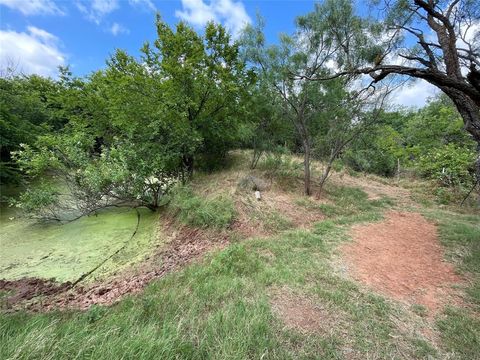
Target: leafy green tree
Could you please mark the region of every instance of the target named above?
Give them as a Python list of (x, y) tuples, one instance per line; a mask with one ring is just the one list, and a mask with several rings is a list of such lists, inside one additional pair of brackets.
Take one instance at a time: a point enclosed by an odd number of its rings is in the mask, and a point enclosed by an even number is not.
[(184, 22), (180, 22), (174, 31), (158, 17), (157, 22), (157, 31), (158, 37), (153, 46), (146, 44), (143, 49), (144, 56), (143, 60), (153, 77), (161, 79), (162, 83), (163, 99), (167, 108), (166, 115), (173, 122), (182, 123), (183, 135), (190, 140), (184, 142), (182, 161), (189, 177), (193, 174), (195, 156), (202, 157), (208, 161), (220, 161), (226, 154), (227, 150), (239, 141), (243, 134), (240, 100), (245, 91), (254, 79), (239, 56), (239, 46), (231, 40), (230, 36), (222, 26), (211, 23), (206, 25), (204, 37), (198, 34)]
[[(322, 95), (323, 89), (307, 80), (308, 78), (325, 72), (325, 67), (335, 50), (333, 44), (322, 34), (323, 29), (316, 26), (322, 23), (310, 18), (299, 18), (297, 22), (298, 31), (292, 36), (282, 35), (280, 39), (280, 44), (268, 47), (266, 46), (262, 30), (264, 24), (262, 19), (258, 19), (257, 27), (250, 26), (245, 29), (242, 40), (245, 51), (245, 56), (259, 75), (259, 81), (264, 83), (279, 97), (284, 117), (289, 120), (295, 129), (302, 148), (304, 159), (304, 194), (311, 195), (311, 166), (313, 131), (316, 115), (323, 104), (312, 100), (319, 99)], [(295, 77), (294, 74), (302, 74), (306, 77)]]
[(462, 118), (451, 101), (444, 95), (439, 95), (438, 97), (430, 101), (426, 106), (416, 113), (408, 117), (402, 131), (404, 135), (408, 154), (412, 158), (416, 158), (433, 149), (442, 147), (451, 143), (457, 146), (474, 149), (474, 142), (468, 134), (464, 131)]
[(238, 55), (238, 46), (230, 41), (229, 36), (221, 26), (208, 23), (203, 38), (184, 23), (179, 23), (175, 32), (159, 19), (157, 23), (158, 37), (153, 49), (147, 43), (143, 48), (140, 61), (119, 50), (107, 61), (107, 68), (82, 79), (74, 77), (64, 68), (59, 81), (62, 90), (55, 98), (57, 116), (68, 121), (63, 129), (40, 136), (34, 146), (25, 146), (16, 153), (17, 161), (31, 177), (41, 177), (48, 173), (61, 187), (46, 184), (40, 188), (30, 187), (16, 205), (35, 212), (39, 217), (59, 220), (81, 216), (109, 206), (146, 206), (154, 211), (163, 204), (164, 196), (176, 181), (185, 181), (192, 174), (194, 157), (214, 154), (221, 157), (243, 134), (240, 98), (252, 79)]
[(342, 80), (335, 79), (323, 84), (324, 90), (320, 99), (313, 99), (317, 103), (323, 104), (323, 111), (318, 112), (317, 128), (314, 132), (315, 155), (322, 160), (324, 165), (322, 174), (319, 180), (319, 190), (317, 196), (319, 196), (330, 174), (334, 162), (341, 157), (352, 142), (364, 133), (370, 132), (381, 119), (384, 113), (383, 109), (385, 101), (390, 92), (388, 88), (374, 90), (367, 88), (357, 90), (349, 89)]
[(443, 186), (471, 186), (473, 177), (475, 153), (472, 149), (457, 146), (451, 143), (437, 149), (433, 148), (420, 156), (418, 160), (418, 168), (425, 177), (436, 180)]
[(298, 18), (296, 32), (291, 36), (282, 35), (280, 45), (266, 47), (262, 31), (263, 21), (259, 19), (257, 28), (249, 27), (245, 30), (243, 41), (246, 56), (259, 75), (259, 81), (276, 93), (283, 110), (283, 116), (291, 122), (295, 129), (304, 154), (304, 192), (307, 196), (311, 193), (310, 176), (310, 162), (313, 155), (319, 156), (326, 161), (326, 166), (320, 180), (320, 190), (328, 177), (333, 163), (342, 153), (344, 149), (362, 130), (367, 124), (374, 122), (385, 98), (385, 92), (375, 93), (375, 100), (369, 88), (355, 90), (355, 85), (343, 79), (335, 79), (321, 84), (309, 81), (313, 78), (326, 76), (331, 72), (332, 62), (337, 58), (338, 49), (328, 27), (327, 11), (324, 5), (316, 5), (314, 12)]
[(254, 149), (250, 166), (253, 170), (257, 165), (259, 160), (263, 154), (277, 151), (281, 147), (293, 148), (295, 141), (295, 131), (292, 125), (289, 121), (285, 121), (281, 100), (276, 92), (271, 89), (266, 82), (260, 81), (250, 88), (248, 95), (244, 97), (245, 105), (245, 115), (251, 124), (251, 134), (246, 144), (248, 147)]
[(28, 76), (17, 75), (0, 78), (0, 152), (1, 156), (0, 167), (0, 183), (18, 182), (21, 175), (18, 168), (12, 160), (11, 152), (19, 149), (21, 144), (33, 144), (37, 136), (49, 130), (62, 128), (63, 124), (56, 116), (51, 107), (50, 97), (60, 90), (56, 81), (34, 75)]

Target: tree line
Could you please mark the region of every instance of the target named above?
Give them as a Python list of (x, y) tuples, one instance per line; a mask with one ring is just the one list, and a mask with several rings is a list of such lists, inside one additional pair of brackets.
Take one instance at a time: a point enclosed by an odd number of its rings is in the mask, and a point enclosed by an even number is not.
[[(356, 15), (352, 2), (327, 0), (316, 5), (311, 13), (298, 17), (294, 34), (281, 36), (277, 45), (266, 45), (262, 20), (259, 16), (256, 24), (248, 26), (235, 42), (222, 25), (210, 23), (199, 33), (182, 21), (172, 28), (159, 17), (156, 22), (157, 40), (144, 44), (138, 59), (119, 49), (107, 60), (105, 69), (77, 78), (66, 68), (61, 68), (57, 79), (6, 73), (0, 80), (1, 102), (1, 182), (26, 182), (26, 188), (16, 203), (28, 213), (47, 219), (62, 219), (60, 214), (71, 211), (81, 216), (109, 206), (145, 206), (153, 210), (164, 204), (165, 196), (176, 183), (189, 181), (195, 170), (211, 170), (223, 166), (229, 150), (240, 147), (253, 148), (252, 169), (265, 152), (291, 151), (303, 155), (304, 194), (312, 195), (311, 159), (321, 159), (325, 167), (316, 182), (319, 196), (335, 163), (345, 164), (357, 170), (392, 176), (398, 171), (399, 165), (417, 168), (421, 175), (435, 179), (443, 186), (474, 186), (478, 180), (475, 176), (475, 145), (478, 141), (478, 38), (465, 38), (465, 27), (478, 13), (478, 3), (467, 1), (441, 2), (405, 1), (389, 2), (382, 20)], [(391, 109), (391, 93), (403, 83), (395, 74), (424, 79), (439, 87), (444, 93), (419, 111)], [(423, 20), (437, 35), (439, 44), (425, 37), (415, 26)], [(394, 68), (385, 64), (393, 55), (404, 59), (405, 63)], [(405, 47), (401, 33), (417, 37), (417, 44)], [(412, 71), (415, 61), (421, 68)]]

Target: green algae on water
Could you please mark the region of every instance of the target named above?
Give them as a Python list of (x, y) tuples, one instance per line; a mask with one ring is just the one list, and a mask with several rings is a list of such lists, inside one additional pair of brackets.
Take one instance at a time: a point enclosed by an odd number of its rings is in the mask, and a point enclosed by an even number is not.
[(0, 245), (0, 278), (13, 280), (25, 277), (54, 278), (58, 281), (74, 281), (109, 257), (116, 251), (125, 246), (117, 255), (113, 257), (98, 269), (87, 281), (103, 277), (141, 260), (152, 249), (155, 242), (155, 225), (159, 215), (146, 209), (137, 209), (140, 213), (140, 222), (136, 235), (132, 238), (137, 225), (137, 213), (135, 209), (123, 208), (108, 209), (91, 216), (87, 216), (66, 224), (38, 224), (31, 220), (16, 217), (16, 209), (2, 207), (0, 217), (1, 232)]

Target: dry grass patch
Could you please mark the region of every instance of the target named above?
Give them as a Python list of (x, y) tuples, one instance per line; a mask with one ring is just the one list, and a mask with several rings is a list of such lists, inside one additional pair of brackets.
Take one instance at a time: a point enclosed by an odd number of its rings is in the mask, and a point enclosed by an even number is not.
[(290, 289), (284, 287), (270, 291), (270, 303), (274, 312), (282, 321), (287, 329), (292, 329), (302, 333), (313, 333), (324, 336), (333, 335), (338, 326), (338, 324), (341, 320), (340, 313), (331, 311), (328, 307), (313, 300), (303, 295), (294, 294)]

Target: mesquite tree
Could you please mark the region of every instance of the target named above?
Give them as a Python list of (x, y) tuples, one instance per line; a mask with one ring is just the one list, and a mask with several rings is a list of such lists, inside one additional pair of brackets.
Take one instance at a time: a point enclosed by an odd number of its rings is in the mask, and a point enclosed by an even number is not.
[[(352, 2), (348, 0), (327, 0), (322, 6), (322, 11), (327, 10), (328, 14), (322, 13), (322, 18), (328, 20), (331, 37), (338, 47), (337, 60), (340, 67), (333, 76), (309, 76), (309, 80), (325, 80), (333, 77), (366, 74), (370, 76), (373, 83), (377, 83), (391, 75), (397, 75), (424, 80), (440, 89), (452, 100), (463, 119), (465, 129), (469, 132), (478, 144), (479, 156), (477, 160), (477, 177), (480, 179), (480, 3), (475, 0), (419, 0), (373, 1), (382, 18), (374, 20), (355, 15)], [(320, 10), (318, 5), (314, 13)]]
[[(283, 35), (280, 40), (280, 44), (266, 47), (262, 30), (263, 22), (259, 18), (258, 27), (247, 27), (244, 32), (243, 43), (246, 57), (258, 73), (259, 81), (269, 85), (271, 89), (277, 93), (281, 100), (281, 105), (284, 111), (284, 116), (290, 120), (296, 131), (301, 144), (304, 158), (304, 195), (311, 195), (311, 160), (314, 123), (320, 106), (324, 102), (314, 102), (313, 99), (320, 99), (325, 90), (321, 85), (311, 83), (308, 79), (325, 73), (325, 67), (335, 50), (333, 43), (327, 37), (322, 26), (307, 26), (299, 19), (297, 30), (292, 36)], [(296, 78), (291, 76), (292, 72), (302, 76)]]
[(314, 147), (314, 156), (321, 159), (324, 165), (322, 173), (319, 179), (317, 197), (321, 195), (324, 186), (331, 172), (333, 164), (343, 153), (350, 143), (365, 132), (369, 131), (379, 120), (384, 112), (384, 105), (394, 87), (389, 86), (385, 86), (375, 89), (371, 87), (357, 89), (359, 90), (348, 89), (342, 81), (330, 81), (324, 85), (328, 86), (328, 91), (323, 94), (323, 99), (319, 100), (328, 111), (319, 111), (317, 123), (319, 128), (315, 130)]

